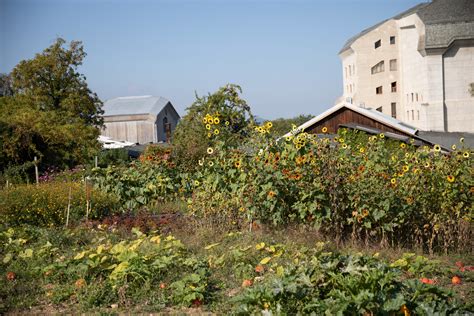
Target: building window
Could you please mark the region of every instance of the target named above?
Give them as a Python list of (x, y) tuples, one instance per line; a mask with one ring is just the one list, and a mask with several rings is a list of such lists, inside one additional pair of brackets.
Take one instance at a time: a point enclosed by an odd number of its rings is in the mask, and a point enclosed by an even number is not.
[(411, 93), (411, 101), (414, 102), (414, 93)]
[(352, 66), (353, 70), (353, 74), (355, 75), (355, 65)]
[(396, 118), (396, 104), (397, 103), (393, 102), (391, 104), (391, 116), (394, 118)]
[(374, 74), (382, 72), (384, 72), (384, 61), (381, 61), (371, 68), (371, 73)]
[(416, 100), (418, 103), (418, 93), (416, 93)]
[(381, 40), (379, 40), (374, 43), (375, 49), (376, 49), (381, 46)]
[(349, 76), (353, 75), (352, 74), (351, 65), (349, 65)]
[(417, 112), (417, 119), (420, 120), (420, 114), (418, 109)]
[(382, 86), (380, 86), (376, 88), (376, 94), (382, 94), (383, 93), (382, 88)]
[(395, 36), (390, 36), (390, 43), (391, 45), (395, 44)]
[(397, 84), (396, 82), (392, 82), (391, 85), (391, 90), (392, 94), (393, 92), (397, 92)]
[(397, 59), (391, 59), (390, 62), (390, 71), (396, 71), (397, 69)]
[(376, 109), (377, 111), (382, 112), (382, 107), (380, 107)]
[(409, 111), (407, 111), (407, 120), (409, 120)]
[(412, 118), (413, 121), (414, 119), (414, 110), (411, 110)]

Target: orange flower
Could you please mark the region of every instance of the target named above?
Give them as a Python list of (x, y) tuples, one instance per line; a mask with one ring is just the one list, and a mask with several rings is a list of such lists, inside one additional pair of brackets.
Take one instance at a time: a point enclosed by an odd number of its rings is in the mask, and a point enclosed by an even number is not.
[(265, 269), (263, 265), (259, 264), (255, 267), (255, 272), (259, 273), (263, 273)]
[(276, 197), (274, 196), (277, 194), (273, 191), (269, 191), (268, 196), (270, 198)]
[(253, 283), (253, 281), (249, 279), (245, 279), (242, 284), (242, 287), (250, 287)]

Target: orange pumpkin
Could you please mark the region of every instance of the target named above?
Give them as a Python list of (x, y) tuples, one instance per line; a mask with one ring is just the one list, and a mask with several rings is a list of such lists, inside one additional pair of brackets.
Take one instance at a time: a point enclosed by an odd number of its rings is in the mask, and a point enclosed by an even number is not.
[(461, 284), (462, 282), (460, 277), (458, 276), (453, 276), (451, 282), (452, 280), (452, 284), (457, 285)]

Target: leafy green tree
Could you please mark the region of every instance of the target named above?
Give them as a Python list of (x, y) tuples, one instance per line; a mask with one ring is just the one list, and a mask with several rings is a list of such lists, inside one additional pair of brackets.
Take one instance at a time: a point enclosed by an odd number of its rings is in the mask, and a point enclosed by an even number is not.
[(31, 60), (21, 61), (10, 74), (13, 96), (0, 96), (0, 168), (4, 174), (8, 173), (6, 169), (18, 169), (18, 166), (28, 166), (31, 170), (31, 162), (36, 155), (40, 160), (42, 167), (55, 166), (65, 168), (86, 162), (101, 148), (97, 140), (99, 129), (102, 125), (101, 110), (102, 103), (95, 93), (91, 92), (87, 85), (84, 76), (77, 71), (77, 67), (81, 65), (85, 54), (80, 42), (72, 41), (67, 48), (63, 39), (57, 39), (55, 43)]
[(304, 123), (313, 118), (313, 116), (311, 115), (307, 115), (303, 114), (292, 118), (279, 118), (272, 121), (273, 126), (272, 128), (272, 132), (275, 137), (279, 137), (282, 136), (292, 130), (292, 126), (294, 125), (299, 126)]
[(81, 119), (85, 124), (100, 127), (104, 121), (100, 115), (104, 113), (101, 109), (102, 103), (96, 94), (89, 89), (84, 75), (79, 73), (77, 69), (82, 63), (86, 55), (81, 42), (77, 41), (71, 41), (69, 47), (65, 47), (65, 39), (58, 38), (54, 44), (47, 48), (41, 53), (36, 55), (34, 59), (21, 61), (13, 70), (11, 74), (12, 85), (14, 93), (29, 97), (31, 106), (39, 110), (46, 111), (54, 110), (71, 117), (76, 117)]
[(13, 90), (10, 77), (8, 74), (0, 74), (0, 97), (13, 95)]
[(202, 97), (196, 96), (196, 101), (187, 109), (187, 113), (180, 121), (174, 133), (173, 143), (174, 147), (174, 155), (179, 165), (185, 169), (190, 170), (194, 169), (197, 164), (198, 160), (204, 156), (208, 147), (213, 145), (217, 141), (224, 141), (227, 146), (237, 146), (248, 134), (248, 128), (253, 124), (254, 119), (249, 106), (240, 96), (242, 91), (239, 85), (229, 84), (221, 88), (216, 92)]

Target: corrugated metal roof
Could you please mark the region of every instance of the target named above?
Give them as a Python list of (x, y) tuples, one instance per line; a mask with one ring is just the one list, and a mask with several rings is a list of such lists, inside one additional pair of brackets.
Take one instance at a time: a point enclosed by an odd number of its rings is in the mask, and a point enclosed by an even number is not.
[[(409, 135), (416, 135), (418, 130), (414, 127), (402, 122), (383, 113), (370, 108), (364, 108), (360, 107), (344, 102), (342, 102), (332, 107), (321, 114), (306, 122), (301, 125), (296, 129), (297, 133), (308, 128), (323, 119), (335, 112), (345, 107), (360, 114), (370, 118)], [(291, 132), (284, 135), (287, 136), (293, 133)]]
[(120, 97), (112, 99), (105, 101), (103, 106), (104, 114), (103, 116), (128, 115), (145, 114), (153, 114), (157, 115), (170, 101), (162, 97), (158, 96), (138, 96)]

